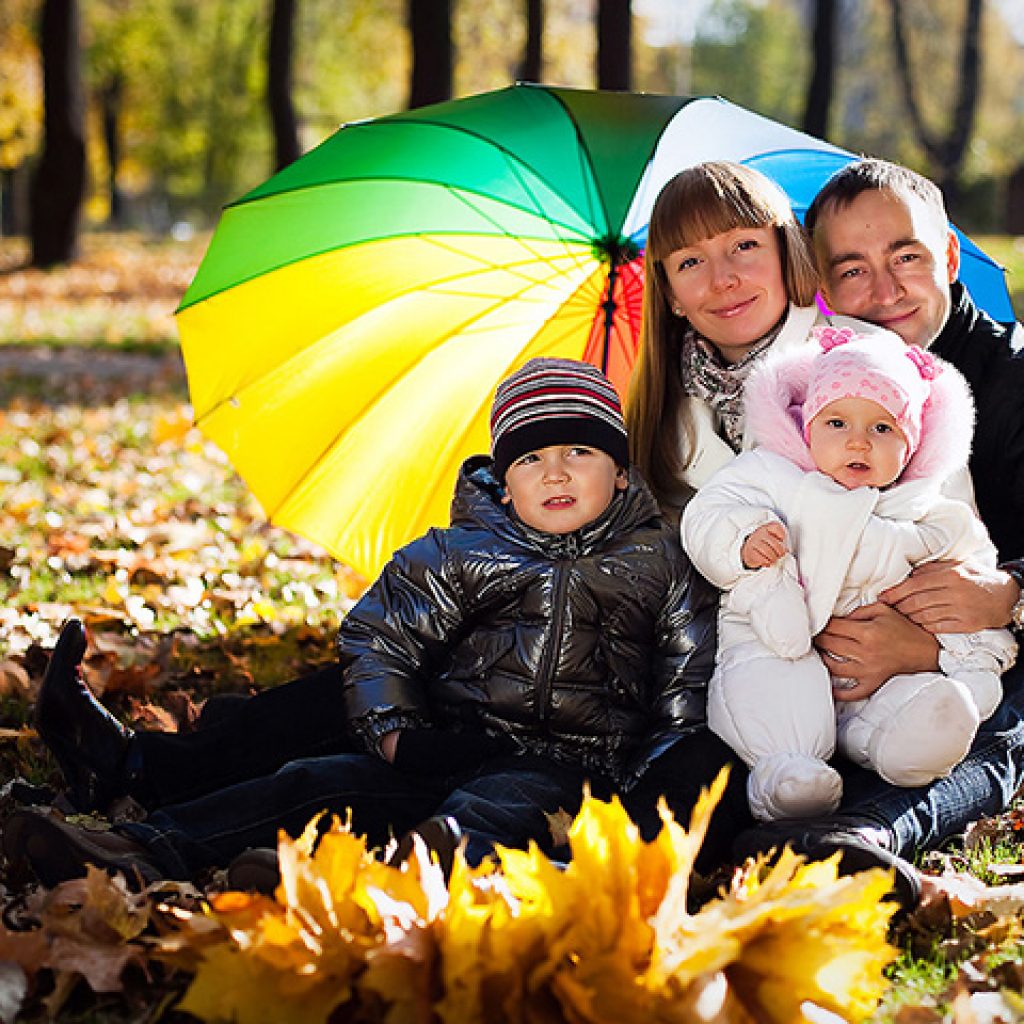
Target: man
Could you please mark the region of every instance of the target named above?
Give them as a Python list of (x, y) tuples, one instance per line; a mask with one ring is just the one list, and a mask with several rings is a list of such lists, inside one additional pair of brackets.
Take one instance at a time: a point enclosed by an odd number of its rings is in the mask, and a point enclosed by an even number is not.
[[(970, 632), (988, 627), (1024, 624), (1024, 538), (1024, 358), (1013, 351), (1019, 325), (1000, 325), (978, 311), (958, 278), (960, 251), (937, 186), (912, 171), (881, 160), (867, 159), (848, 164), (827, 182), (806, 212), (805, 226), (811, 236), (826, 301), (834, 311), (883, 326), (947, 359), (967, 377), (977, 406), (977, 424), (970, 470), (977, 506), (1004, 560), (1002, 570), (982, 575), (945, 562), (918, 568), (908, 580), (884, 593), (880, 602), (830, 622), (816, 640), (821, 652), (859, 685), (837, 698), (858, 699), (874, 693), (891, 675), (937, 668), (939, 652), (935, 632)], [(842, 850), (848, 868), (878, 863), (877, 848), (908, 857), (964, 829), (971, 820), (1001, 811), (1024, 779), (1024, 672), (1019, 665), (1004, 676), (1004, 702), (983, 726), (967, 759), (947, 777), (925, 787), (898, 790), (862, 769), (844, 769), (846, 797), (840, 815), (811, 823), (790, 822), (753, 830), (741, 838), (740, 849), (747, 852), (787, 840), (811, 856)]]

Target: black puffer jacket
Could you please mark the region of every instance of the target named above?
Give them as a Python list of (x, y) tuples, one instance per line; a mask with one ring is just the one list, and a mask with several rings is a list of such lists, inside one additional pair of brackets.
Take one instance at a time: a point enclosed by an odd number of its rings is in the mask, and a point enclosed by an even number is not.
[(1024, 353), (1013, 353), (1011, 346), (1012, 327), (994, 321), (978, 310), (961, 283), (952, 285), (952, 308), (945, 326), (930, 347), (931, 351), (952, 363), (968, 381), (976, 404), (977, 414), (970, 468), (979, 512), (1003, 560), (1024, 559)]
[(477, 456), (463, 466), (452, 507), (452, 527), (429, 533), (397, 552), (375, 584), (345, 618), (338, 636), (348, 717), (371, 750), (388, 730), (424, 726), (511, 738), (518, 748), (584, 767), (626, 784), (682, 730), (704, 727), (706, 682), (714, 665), (716, 593), (690, 568), (674, 531), (663, 522), (648, 488), (636, 474), (599, 518), (579, 531), (559, 536), (531, 529), (500, 503), (501, 491), (486, 457)]

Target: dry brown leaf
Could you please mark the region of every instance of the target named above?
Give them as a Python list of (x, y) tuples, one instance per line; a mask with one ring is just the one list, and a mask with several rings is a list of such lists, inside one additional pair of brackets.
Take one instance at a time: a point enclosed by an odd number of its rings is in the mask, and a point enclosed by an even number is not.
[(903, 1006), (897, 1012), (894, 1019), (895, 1024), (943, 1024), (946, 1017), (935, 1008), (923, 1006)]
[(553, 845), (557, 847), (565, 845), (568, 841), (569, 831), (574, 820), (572, 815), (561, 808), (553, 813), (544, 812)]
[(16, 962), (0, 959), (0, 1022), (13, 1022), (20, 1011), (29, 987), (29, 980), (25, 970)]
[(29, 674), (22, 664), (10, 659), (0, 660), (0, 697), (14, 697), (26, 699), (32, 697), (32, 686)]

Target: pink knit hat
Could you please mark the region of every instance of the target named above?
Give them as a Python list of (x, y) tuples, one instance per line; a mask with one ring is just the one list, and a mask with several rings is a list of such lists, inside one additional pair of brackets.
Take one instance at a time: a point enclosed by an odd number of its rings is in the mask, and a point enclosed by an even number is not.
[(891, 415), (902, 431), (908, 443), (908, 459), (918, 449), (921, 437), (922, 413), (931, 396), (932, 382), (941, 370), (933, 356), (915, 345), (908, 345), (898, 336), (889, 332), (857, 334), (851, 328), (826, 326), (814, 329), (812, 334), (821, 346), (821, 352), (814, 360), (802, 409), (804, 437), (807, 438), (809, 424), (828, 404), (846, 398), (862, 398), (875, 402)]

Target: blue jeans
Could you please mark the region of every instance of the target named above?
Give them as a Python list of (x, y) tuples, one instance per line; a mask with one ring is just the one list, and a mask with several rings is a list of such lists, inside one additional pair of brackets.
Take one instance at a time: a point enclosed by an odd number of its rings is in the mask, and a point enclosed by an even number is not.
[(874, 773), (837, 758), (835, 766), (844, 777), (844, 798), (839, 812), (844, 819), (862, 819), (866, 824), (888, 830), (894, 843), (891, 851), (911, 860), (920, 851), (936, 847), (950, 837), (964, 831), (971, 821), (996, 814), (1005, 809), (1024, 780), (1024, 663), (1019, 663), (1003, 676), (1004, 698), (994, 714), (982, 724), (967, 757), (944, 778), (922, 787), (902, 788), (891, 786)]
[(186, 802), (161, 808), (141, 822), (118, 825), (118, 831), (143, 843), (168, 876), (186, 878), (205, 868), (224, 865), (249, 847), (276, 847), (279, 829), (297, 837), (312, 817), (324, 810), (343, 818), (351, 810), (353, 830), (366, 836), (369, 848), (379, 848), (432, 815), (452, 815), (467, 838), (466, 856), (471, 864), (478, 864), (497, 844), (524, 849), (532, 839), (547, 853), (554, 852), (547, 816), (561, 809), (572, 815), (579, 809), (585, 780), (597, 796), (609, 792), (608, 781), (588, 776), (581, 770), (529, 755), (491, 758), (472, 773), (459, 777), (403, 773), (374, 755), (342, 754), (293, 761), (270, 776), (245, 781)]

